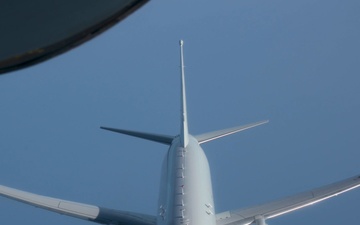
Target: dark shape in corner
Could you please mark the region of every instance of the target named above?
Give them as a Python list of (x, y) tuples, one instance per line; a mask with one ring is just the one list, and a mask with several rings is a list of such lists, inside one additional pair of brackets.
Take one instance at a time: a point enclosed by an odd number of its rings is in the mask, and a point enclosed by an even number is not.
[(149, 0), (129, 0), (113, 1), (81, 0), (65, 1), (57, 0), (53, 1), (37, 0), (28, 1), (20, 0), (7, 0), (0, 6), (0, 13), (2, 22), (0, 22), (1, 37), (0, 46), (0, 74), (24, 68), (41, 62), (51, 58), (74, 48), (100, 34), (126, 17), (136, 10)]

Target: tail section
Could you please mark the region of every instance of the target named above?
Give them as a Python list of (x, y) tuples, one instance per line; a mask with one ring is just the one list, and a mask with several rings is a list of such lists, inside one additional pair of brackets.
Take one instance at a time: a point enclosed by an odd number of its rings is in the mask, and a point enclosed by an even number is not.
[(186, 100), (185, 83), (184, 66), (183, 47), (184, 42), (182, 41), (184, 40), (180, 40), (180, 53), (181, 81), (181, 129), (180, 138), (182, 146), (182, 147), (186, 147), (188, 143), (188, 134), (189, 136), (188, 129), (187, 113)]
[[(184, 44), (183, 40), (180, 40), (180, 56), (181, 78), (181, 124), (180, 133), (179, 135), (180, 139), (181, 147), (186, 147), (189, 141), (188, 125), (187, 116), (186, 98), (185, 87), (184, 64), (183, 49), (183, 44)], [(128, 130), (120, 129), (105, 127), (101, 127), (102, 129), (114, 132), (123, 134), (140, 138), (157, 142), (164, 144), (171, 145), (172, 142), (175, 137), (176, 136), (163, 135), (148, 133)]]
[(170, 145), (175, 137), (175, 136), (164, 135), (149, 133), (135, 131), (120, 129), (104, 127), (99, 127), (102, 129), (114, 132), (123, 134), (140, 138), (152, 141), (158, 142), (164, 144)]
[(211, 132), (195, 136), (199, 143), (200, 144), (214, 140), (222, 137), (236, 133), (242, 131), (258, 126), (270, 122), (267, 120), (263, 121), (262, 121), (254, 123), (236, 127)]
[[(184, 43), (183, 40), (180, 40), (180, 53), (181, 91), (181, 105), (180, 128), (180, 132), (179, 136), (175, 136), (155, 134), (135, 131), (103, 127), (100, 128), (111, 131), (140, 138), (157, 142), (168, 145), (171, 145), (175, 137), (180, 137), (180, 146), (184, 148), (188, 145), (189, 141), (189, 136), (187, 115), (186, 92), (185, 88), (184, 59), (184, 54), (183, 47)], [(267, 123), (269, 121), (261, 121), (254, 123), (245, 125), (221, 130), (207, 133), (195, 136), (199, 144), (207, 142), (229, 135), (248, 129)]]

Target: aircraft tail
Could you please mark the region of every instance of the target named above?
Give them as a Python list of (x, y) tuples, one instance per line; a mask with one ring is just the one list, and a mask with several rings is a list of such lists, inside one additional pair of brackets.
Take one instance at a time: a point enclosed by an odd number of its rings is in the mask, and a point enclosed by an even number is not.
[(270, 122), (267, 120), (263, 121), (261, 121), (254, 123), (249, 124), (226, 129), (215, 131), (195, 136), (199, 144), (200, 144), (214, 140), (222, 137), (236, 133), (242, 131), (261, 125)]
[[(183, 47), (183, 40), (180, 40), (180, 56), (181, 78), (181, 127), (180, 129), (181, 131), (179, 136), (180, 138), (181, 147), (186, 147), (188, 143), (189, 136), (188, 131), (187, 110), (186, 105), (185, 82), (184, 70)], [(140, 138), (157, 142), (164, 144), (170, 145), (175, 137), (175, 136), (164, 135), (148, 133), (136, 131), (120, 129), (105, 127), (99, 127), (102, 129), (114, 132), (123, 134)]]
[(149, 133), (135, 131), (129, 130), (120, 129), (105, 127), (99, 127), (102, 129), (110, 131), (127, 135), (144, 139), (157, 142), (160, 143), (170, 145), (175, 137), (176, 136), (165, 135)]
[[(188, 121), (187, 116), (186, 91), (185, 89), (184, 58), (184, 54), (183, 47), (184, 43), (183, 40), (180, 40), (180, 53), (181, 91), (181, 102), (180, 131), (180, 135), (179, 133), (181, 147), (185, 148), (188, 144), (189, 140)], [(229, 135), (248, 129), (264, 124), (268, 122), (268, 120), (240, 126), (216, 131), (194, 136), (197, 140), (199, 144), (207, 142)], [(120, 129), (105, 127), (100, 127), (102, 129), (123, 134), (140, 138), (157, 142), (168, 145), (170, 145), (176, 136), (165, 135), (148, 133), (129, 130)]]
[(187, 113), (186, 100), (185, 83), (184, 66), (183, 47), (184, 42), (182, 41), (184, 40), (180, 40), (180, 57), (181, 77), (181, 126), (180, 139), (182, 147), (186, 147), (188, 143), (188, 136), (189, 138), (188, 127)]

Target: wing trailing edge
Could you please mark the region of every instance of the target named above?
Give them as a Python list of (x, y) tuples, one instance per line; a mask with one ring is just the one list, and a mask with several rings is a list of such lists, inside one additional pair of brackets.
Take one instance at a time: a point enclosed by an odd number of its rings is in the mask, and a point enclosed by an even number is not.
[(160, 143), (168, 145), (170, 145), (175, 137), (176, 136), (165, 135), (149, 133), (136, 131), (120, 129), (105, 127), (99, 127), (102, 129), (110, 131), (127, 135), (144, 139)]
[(235, 127), (206, 133), (200, 135), (196, 135), (195, 137), (199, 143), (200, 144), (204, 143), (223, 137), (242, 131), (261, 125), (269, 122), (269, 120), (263, 120), (265, 121), (261, 121), (245, 125)]
[(156, 225), (156, 217), (148, 215), (123, 211), (104, 208), (92, 205), (84, 204), (76, 202), (59, 199), (35, 194), (0, 185), (0, 195), (15, 200), (37, 207), (54, 212), (65, 215), (85, 220), (87, 220), (103, 224), (116, 224), (139, 225)]
[(70, 216), (88, 220), (95, 220), (99, 213), (99, 207), (67, 201), (49, 197), (47, 197), (15, 189), (0, 185), (0, 195), (12, 199), (28, 204), (41, 208), (55, 212), (68, 215)]
[(297, 210), (314, 204), (327, 199), (334, 197), (338, 195), (356, 188), (360, 186), (360, 174), (331, 184), (320, 187), (315, 189), (290, 196), (277, 200), (263, 204), (251, 207), (220, 213), (216, 215), (217, 219), (217, 225), (243, 225), (252, 223), (258, 218), (263, 219), (263, 220), (272, 218)]

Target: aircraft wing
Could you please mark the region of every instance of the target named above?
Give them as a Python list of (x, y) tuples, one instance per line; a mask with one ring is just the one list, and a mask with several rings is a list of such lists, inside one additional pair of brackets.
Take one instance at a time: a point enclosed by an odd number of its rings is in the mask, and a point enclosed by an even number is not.
[(351, 190), (360, 186), (360, 175), (358, 175), (353, 177), (331, 184), (318, 188), (281, 199), (267, 203), (252, 207), (246, 208), (220, 213), (216, 215), (217, 221), (217, 225), (242, 225), (249, 224), (256, 221), (260, 218), (265, 225), (265, 219), (269, 219), (290, 212), (319, 202), (338, 195), (350, 190)]
[(99, 223), (104, 224), (112, 224), (116, 225), (120, 224), (125, 225), (156, 225), (156, 217), (142, 214), (123, 211), (108, 209), (96, 206), (90, 205), (69, 201), (48, 197), (26, 192), (11, 188), (0, 185), (0, 195), (12, 199), (31, 205), (48, 210), (62, 214), (74, 217)]

